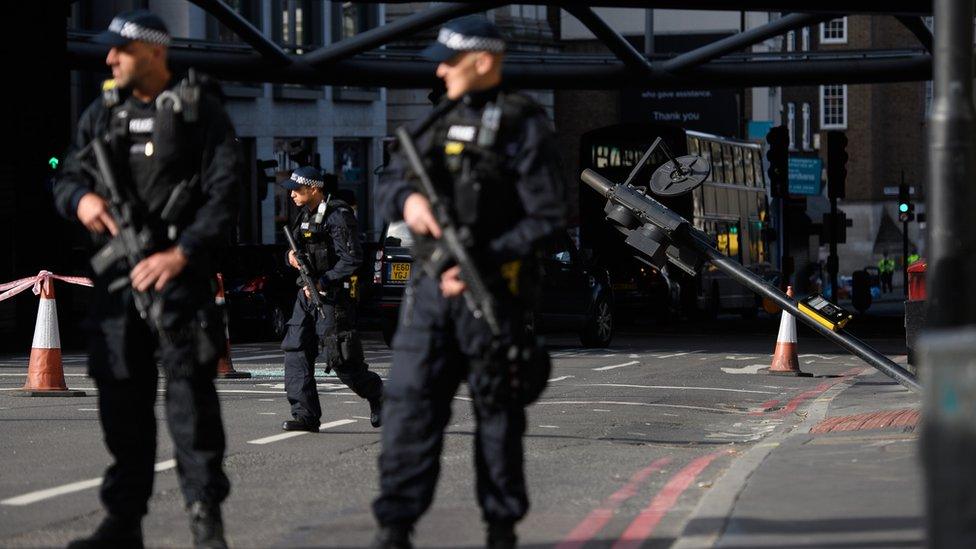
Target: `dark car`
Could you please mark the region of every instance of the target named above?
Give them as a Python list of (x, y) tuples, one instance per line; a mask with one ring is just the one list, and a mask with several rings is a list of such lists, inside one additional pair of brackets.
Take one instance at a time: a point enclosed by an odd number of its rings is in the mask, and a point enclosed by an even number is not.
[[(533, 329), (539, 333), (567, 330), (577, 332), (583, 345), (593, 347), (605, 347), (611, 342), (614, 326), (614, 303), (608, 273), (584, 260), (567, 235), (552, 243), (546, 253), (542, 262), (544, 281), (542, 289), (541, 306), (533, 321)], [(388, 226), (381, 241), (382, 247), (375, 255), (373, 280), (374, 288), (371, 307), (380, 311), (384, 339), (389, 344), (395, 331), (403, 292), (413, 269), (413, 259), (411, 254), (412, 236), (403, 222), (396, 222)]]
[(221, 262), (221, 268), (224, 276), (229, 328), (233, 339), (246, 337), (260, 340), (281, 339), (284, 335), (287, 321), (291, 314), (297, 290), (297, 271), (287, 266), (285, 260), (287, 247), (276, 245), (245, 245), (232, 248)]

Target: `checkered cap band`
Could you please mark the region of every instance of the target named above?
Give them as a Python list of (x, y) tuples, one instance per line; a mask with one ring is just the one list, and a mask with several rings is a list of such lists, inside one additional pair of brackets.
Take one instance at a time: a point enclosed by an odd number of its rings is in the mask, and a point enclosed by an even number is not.
[(505, 44), (504, 40), (497, 38), (469, 36), (456, 32), (446, 28), (442, 28), (439, 32), (437, 41), (452, 50), (459, 51), (485, 51), (495, 53), (500, 53), (505, 51)]
[(299, 175), (293, 173), (290, 178), (293, 181), (297, 183), (302, 185), (320, 188), (324, 188), (324, 181), (315, 179), (309, 178)]
[(109, 31), (114, 32), (127, 39), (132, 40), (137, 40), (158, 45), (167, 46), (170, 44), (171, 38), (169, 34), (163, 31), (148, 28), (116, 16), (109, 25)]

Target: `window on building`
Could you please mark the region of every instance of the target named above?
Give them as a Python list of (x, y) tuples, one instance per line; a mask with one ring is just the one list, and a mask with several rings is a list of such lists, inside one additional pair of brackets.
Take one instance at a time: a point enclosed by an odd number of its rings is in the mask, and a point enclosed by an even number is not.
[(801, 33), (801, 51), (810, 51), (810, 27), (803, 27)]
[(300, 54), (322, 43), (322, 11), (323, 3), (315, 0), (275, 0), (272, 8), (274, 20), (272, 28), (273, 39), (287, 48), (293, 49)]
[(789, 31), (786, 36), (786, 51), (791, 52), (795, 51), (796, 47), (796, 36), (795, 31)]
[(848, 42), (847, 31), (847, 17), (843, 17), (825, 22), (820, 25), (820, 43), (825, 44), (845, 44)]
[(377, 4), (364, 4), (349, 2), (332, 2), (332, 41), (337, 42), (356, 35), (377, 26), (379, 13)]
[[(277, 171), (285, 177), (290, 176), (290, 172), (302, 166), (289, 153), (298, 150), (317, 151), (317, 140), (312, 137), (276, 137), (273, 142), (274, 159), (278, 162)], [(279, 185), (272, 185), (275, 194), (274, 207), (274, 224), (276, 228), (275, 243), (285, 243), (284, 237), (280, 231), (280, 227), (286, 224), (291, 226), (297, 218), (299, 209), (290, 198), (290, 192)]]
[(369, 152), (370, 139), (354, 138), (343, 139), (337, 138), (334, 142), (334, 173), (338, 177), (339, 197), (349, 203), (356, 210), (360, 231), (367, 231), (371, 228), (369, 216), (370, 211), (369, 178)]
[(796, 150), (796, 142), (795, 138), (796, 132), (796, 125), (795, 121), (796, 115), (794, 103), (788, 103), (787, 108), (787, 124), (789, 136), (789, 150)]
[(847, 110), (846, 106), (847, 92), (847, 85), (829, 85), (820, 87), (820, 130), (843, 129), (847, 129)]
[(811, 111), (809, 103), (803, 103), (802, 108), (802, 122), (803, 126), (802, 139), (802, 150), (811, 150), (811, 138), (812, 134), (811, 121)]
[[(261, 3), (257, 0), (225, 0), (225, 4), (238, 13), (259, 30), (262, 30)], [(211, 16), (207, 16), (207, 39), (211, 41), (225, 43), (243, 43), (239, 36), (225, 25), (221, 23)]]

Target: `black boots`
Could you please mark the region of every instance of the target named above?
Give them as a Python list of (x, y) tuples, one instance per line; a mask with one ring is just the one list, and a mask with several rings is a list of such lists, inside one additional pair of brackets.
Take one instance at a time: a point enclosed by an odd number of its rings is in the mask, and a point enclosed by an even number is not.
[(286, 431), (298, 431), (319, 432), (319, 422), (309, 422), (297, 419), (284, 421), (281, 428)]
[(197, 500), (188, 507), (190, 526), (193, 539), (194, 547), (198, 549), (227, 549), (227, 544), (224, 538), (223, 525), (219, 506), (211, 506)]
[(409, 526), (405, 526), (400, 525), (396, 526), (381, 526), (377, 532), (371, 545), (371, 549), (412, 549), (413, 546), (410, 540), (410, 535), (413, 529)]
[(382, 397), (377, 397), (368, 401), (370, 406), (370, 423), (375, 428), (381, 427), (382, 423), (381, 413), (382, 409)]
[(141, 518), (125, 518), (109, 515), (102, 522), (90, 537), (74, 540), (67, 545), (68, 549), (143, 549)]
[(488, 524), (487, 528), (486, 547), (489, 549), (515, 549), (517, 546), (517, 538), (514, 528), (514, 523), (510, 522), (496, 522)]

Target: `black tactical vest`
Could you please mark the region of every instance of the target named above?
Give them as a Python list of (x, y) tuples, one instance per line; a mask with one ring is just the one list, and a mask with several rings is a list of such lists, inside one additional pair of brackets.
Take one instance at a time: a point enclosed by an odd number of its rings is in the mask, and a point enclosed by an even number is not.
[(346, 210), (351, 213), (351, 207), (342, 200), (326, 197), (313, 212), (303, 207), (297, 223), (296, 230), (300, 245), (307, 254), (312, 264), (315, 276), (319, 277), (334, 266), (338, 261), (338, 257), (335, 244), (327, 222), (330, 216), (339, 211)]

